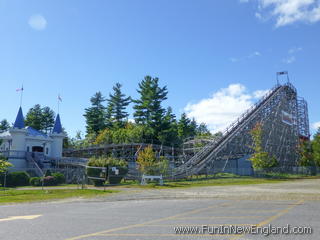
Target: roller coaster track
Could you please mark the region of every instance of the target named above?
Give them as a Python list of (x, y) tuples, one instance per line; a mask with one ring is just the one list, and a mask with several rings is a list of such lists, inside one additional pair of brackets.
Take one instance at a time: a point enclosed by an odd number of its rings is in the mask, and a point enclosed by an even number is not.
[[(279, 106), (282, 100), (287, 94), (289, 91), (293, 96), (293, 102), (296, 101), (296, 90), (292, 84), (288, 83), (287, 84), (281, 85), (277, 84), (261, 99), (243, 114), (233, 123), (225, 130), (222, 136), (209, 143), (194, 155), (186, 162), (178, 167), (174, 171), (174, 176), (177, 178), (197, 174), (202, 171), (210, 163), (214, 162), (218, 155), (225, 149), (227, 144), (231, 142), (234, 138), (240, 134), (243, 134), (245, 127), (248, 134), (248, 128), (253, 126), (253, 122), (257, 122), (258, 118), (260, 122), (264, 120), (260, 117), (262, 116), (257, 116), (261, 110), (267, 108), (272, 109), (267, 117), (272, 119), (273, 115), (271, 113), (275, 112), (277, 107), (280, 108)], [(276, 99), (276, 97), (278, 102), (270, 108), (270, 103)], [(224, 167), (226, 166), (228, 159), (225, 155), (225, 160)], [(279, 108), (277, 111), (279, 112)]]

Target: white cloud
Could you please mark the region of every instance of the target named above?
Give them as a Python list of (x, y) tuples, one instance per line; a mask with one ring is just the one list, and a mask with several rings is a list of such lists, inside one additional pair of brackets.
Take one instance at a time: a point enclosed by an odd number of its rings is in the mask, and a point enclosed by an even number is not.
[(285, 62), (283, 63), (290, 64), (296, 61), (296, 57), (295, 55), (299, 52), (303, 50), (301, 47), (293, 47), (289, 49), (288, 52), (288, 56), (281, 61)]
[(262, 97), (267, 94), (267, 92), (270, 90), (258, 90), (254, 92), (253, 93), (253, 97), (257, 99), (261, 98)]
[(289, 55), (290, 54), (294, 54), (294, 53), (302, 51), (302, 48), (300, 47), (294, 47), (288, 50)]
[(43, 30), (45, 29), (47, 25), (47, 21), (46, 20), (42, 15), (38, 14), (34, 15), (32, 15), (29, 19), (28, 23), (30, 27), (36, 30)]
[(296, 59), (295, 56), (288, 56), (288, 57), (283, 59), (283, 62), (289, 64), (293, 63), (293, 61), (294, 63)]
[(312, 124), (312, 128), (315, 130), (318, 130), (320, 127), (320, 120), (319, 122), (315, 122)]
[(255, 51), (246, 56), (237, 58), (236, 57), (232, 57), (228, 59), (232, 62), (236, 62), (243, 61), (256, 57), (260, 57), (262, 55), (259, 51)]
[(320, 0), (258, 0), (258, 13), (255, 13), (256, 17), (260, 19), (264, 19), (263, 15), (275, 18), (276, 22), (276, 27), (279, 27), (291, 24), (297, 22), (301, 22), (312, 23), (320, 21)]
[(209, 129), (213, 132), (222, 131), (251, 106), (253, 105), (255, 99), (262, 97), (269, 90), (259, 90), (252, 93), (248, 93), (245, 86), (241, 84), (232, 84), (225, 88), (221, 89), (214, 93), (209, 98), (200, 100), (198, 103), (188, 103), (184, 110), (190, 118), (195, 118), (199, 123), (203, 122), (207, 124)]

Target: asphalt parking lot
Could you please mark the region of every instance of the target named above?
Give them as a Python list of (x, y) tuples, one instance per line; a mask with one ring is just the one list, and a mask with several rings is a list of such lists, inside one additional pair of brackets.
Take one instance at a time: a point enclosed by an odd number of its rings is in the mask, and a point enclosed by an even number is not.
[[(44, 239), (97, 239), (128, 240), (137, 239), (141, 240), (174, 239), (261, 239), (319, 239), (320, 217), (320, 205), (318, 200), (306, 199), (301, 195), (296, 195), (294, 199), (279, 199), (278, 196), (257, 199), (252, 191), (252, 198), (240, 199), (224, 197), (190, 197), (186, 198), (176, 195), (169, 197), (171, 191), (160, 190), (156, 191), (128, 193), (115, 195), (111, 197), (87, 200), (69, 200), (46, 203), (36, 203), (0, 206), (0, 233), (1, 239), (25, 239), (29, 240)], [(289, 224), (291, 232), (294, 227), (301, 227), (312, 228), (312, 233), (300, 234), (271, 234), (266, 238), (266, 227), (288, 227)], [(239, 229), (260, 227), (265, 231), (257, 234), (234, 232), (235, 227)], [(216, 187), (187, 189), (187, 192), (207, 191), (218, 192)], [(225, 232), (217, 232), (219, 227), (225, 227)], [(260, 192), (269, 186), (259, 185)], [(231, 186), (241, 192), (241, 186)], [(177, 234), (178, 230), (187, 232)], [(132, 200), (127, 197), (133, 195)], [(153, 197), (147, 199), (147, 195)], [(216, 232), (212, 232), (215, 227)]]

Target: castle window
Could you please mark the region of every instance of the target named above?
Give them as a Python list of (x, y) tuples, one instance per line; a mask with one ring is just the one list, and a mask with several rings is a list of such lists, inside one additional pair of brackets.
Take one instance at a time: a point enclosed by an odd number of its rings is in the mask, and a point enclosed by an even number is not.
[(31, 147), (27, 146), (27, 152), (30, 152), (30, 148)]
[(48, 148), (46, 148), (46, 153), (48, 156)]

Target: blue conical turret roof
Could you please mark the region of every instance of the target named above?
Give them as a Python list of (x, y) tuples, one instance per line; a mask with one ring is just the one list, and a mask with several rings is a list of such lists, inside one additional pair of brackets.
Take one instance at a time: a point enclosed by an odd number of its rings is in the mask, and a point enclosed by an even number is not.
[(23, 115), (22, 108), (20, 107), (13, 127), (15, 128), (22, 129), (25, 127), (24, 119)]
[(63, 132), (62, 129), (62, 127), (59, 114), (58, 113), (54, 124), (54, 126), (52, 132), (52, 133), (56, 133), (59, 134)]

